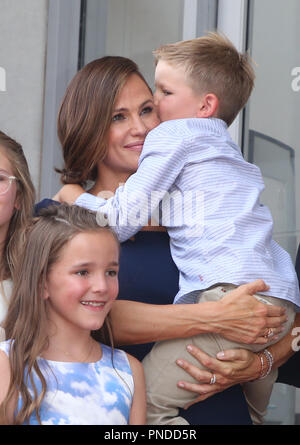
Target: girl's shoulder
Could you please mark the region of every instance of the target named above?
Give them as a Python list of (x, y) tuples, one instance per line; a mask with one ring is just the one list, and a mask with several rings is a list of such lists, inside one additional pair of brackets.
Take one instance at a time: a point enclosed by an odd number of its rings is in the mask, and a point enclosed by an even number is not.
[(133, 382), (134, 391), (133, 396), (133, 402), (131, 407), (130, 420), (130, 424), (135, 424), (140, 425), (145, 424), (146, 420), (146, 388), (144, 372), (142, 364), (140, 361), (131, 355), (127, 353), (127, 357), (131, 366)]
[(102, 356), (101, 360), (104, 364), (108, 362), (112, 362), (114, 366), (118, 368), (123, 370), (130, 369), (131, 367), (131, 362), (129, 358), (129, 354), (128, 354), (124, 351), (120, 349), (114, 348), (111, 347), (103, 344), (101, 344), (102, 352)]
[[(131, 355), (127, 353), (125, 353), (129, 364), (132, 371), (133, 376), (136, 377), (140, 377), (144, 375), (143, 367), (142, 364), (138, 359)], [(122, 352), (124, 352), (123, 350)]]
[(6, 341), (2, 342), (0, 342), (0, 369), (1, 381), (0, 390), (4, 384), (6, 388), (7, 380), (9, 381), (10, 372), (9, 355), (9, 343)]

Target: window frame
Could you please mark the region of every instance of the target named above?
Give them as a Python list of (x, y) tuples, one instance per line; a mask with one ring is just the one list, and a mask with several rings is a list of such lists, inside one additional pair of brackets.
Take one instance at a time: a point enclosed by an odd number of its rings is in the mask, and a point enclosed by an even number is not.
[(40, 199), (52, 197), (58, 190), (60, 186), (59, 176), (54, 170), (55, 167), (61, 167), (62, 163), (62, 157), (60, 145), (57, 136), (57, 116), (60, 104), (68, 84), (77, 71), (78, 67), (79, 42), (80, 30), (81, 0), (52, 0), (48, 2), (48, 17), (47, 50), (44, 103), (44, 117), (42, 145), (41, 176), (39, 195)]
[[(218, 23), (217, 27), (218, 31), (224, 33), (232, 42), (240, 52), (245, 52), (247, 48), (248, 17), (249, 9), (249, 0), (218, 0)], [(229, 128), (229, 132), (233, 140), (242, 148), (243, 142), (243, 133), (245, 114), (244, 109), (237, 117), (233, 123)]]

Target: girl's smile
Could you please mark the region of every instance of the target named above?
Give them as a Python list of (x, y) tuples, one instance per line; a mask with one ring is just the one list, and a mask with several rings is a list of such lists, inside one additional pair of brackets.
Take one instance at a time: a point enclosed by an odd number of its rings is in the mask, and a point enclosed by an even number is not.
[(49, 272), (44, 296), (47, 300), (48, 308), (48, 315), (51, 321), (60, 326), (77, 328), (87, 330), (95, 330), (101, 327), (118, 293), (118, 267), (119, 248), (112, 234), (106, 230), (100, 231), (78, 233), (62, 249), (58, 260), (54, 264)]

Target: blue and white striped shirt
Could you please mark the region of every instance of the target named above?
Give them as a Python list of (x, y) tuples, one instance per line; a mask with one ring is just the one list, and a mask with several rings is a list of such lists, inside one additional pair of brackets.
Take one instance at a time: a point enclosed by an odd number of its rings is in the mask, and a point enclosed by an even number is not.
[(180, 272), (179, 285), (180, 289), (174, 300), (175, 303), (193, 303), (200, 291), (218, 283), (243, 284), (262, 277), (271, 289), (263, 294), (291, 301), (300, 307), (299, 289), (296, 274), (290, 256), (272, 238), (273, 224), (272, 217), (267, 207), (260, 204), (259, 197), (265, 187), (258, 167), (245, 161), (239, 147), (232, 141), (224, 121), (217, 119), (195, 119), (167, 120), (149, 133), (145, 141), (137, 172), (128, 179), (125, 184), (117, 189), (115, 195), (107, 200), (84, 192), (74, 204), (98, 211), (98, 224), (111, 223), (121, 242), (125, 241), (147, 224), (152, 214), (168, 230), (172, 257)]

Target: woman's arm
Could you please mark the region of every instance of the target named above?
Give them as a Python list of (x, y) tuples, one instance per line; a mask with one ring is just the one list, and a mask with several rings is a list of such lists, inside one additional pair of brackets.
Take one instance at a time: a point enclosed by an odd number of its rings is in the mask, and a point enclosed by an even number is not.
[(111, 317), (115, 342), (119, 345), (147, 343), (175, 338), (185, 338), (203, 333), (213, 332), (222, 335), (230, 340), (246, 343), (264, 344), (268, 342), (264, 336), (269, 328), (273, 328), (274, 335), (281, 331), (281, 324), (286, 321), (285, 310), (280, 307), (262, 304), (253, 297), (254, 293), (261, 292), (268, 289), (262, 279), (257, 281), (241, 286), (229, 293), (221, 300), (217, 302), (209, 302), (197, 304), (153, 305), (130, 301), (118, 300), (114, 303), (111, 313)]
[[(210, 371), (202, 370), (183, 360), (178, 359), (177, 364), (183, 368), (183, 369), (200, 383), (194, 384), (183, 381), (177, 384), (182, 388), (196, 393), (200, 395), (193, 403), (204, 400), (219, 392), (223, 391), (230, 386), (257, 379), (266, 372), (268, 365), (265, 361), (262, 369), (259, 354), (246, 350), (240, 349), (223, 351), (217, 355), (217, 358), (211, 357), (196, 347), (191, 345), (189, 352), (203, 365)], [(267, 348), (271, 353), (274, 359), (273, 368), (276, 369), (288, 360), (295, 352), (295, 336), (292, 334), (294, 329), (300, 326), (300, 314), (297, 313), (293, 327), (287, 335), (277, 343)], [(212, 385), (209, 384), (213, 372), (216, 376), (216, 383)]]
[(132, 355), (127, 354), (129, 360), (133, 375), (134, 381), (134, 392), (132, 404), (130, 414), (129, 425), (144, 425), (146, 422), (146, 394), (144, 373), (142, 364), (138, 360), (131, 356)]
[(70, 204), (70, 205), (74, 203), (81, 194), (85, 193), (85, 191), (80, 185), (76, 184), (67, 184), (62, 187), (52, 199), (55, 201), (60, 202), (64, 202)]

